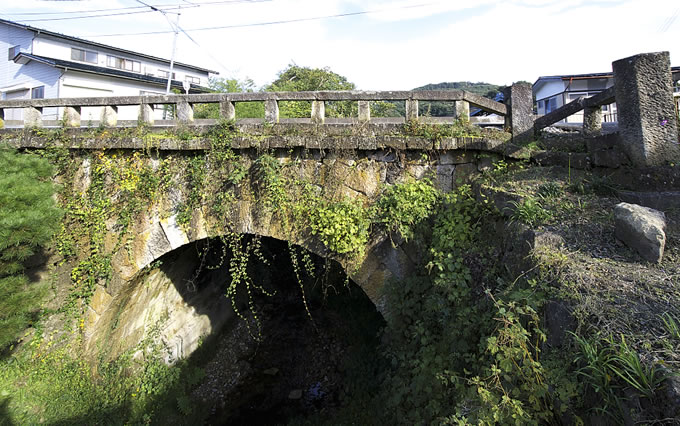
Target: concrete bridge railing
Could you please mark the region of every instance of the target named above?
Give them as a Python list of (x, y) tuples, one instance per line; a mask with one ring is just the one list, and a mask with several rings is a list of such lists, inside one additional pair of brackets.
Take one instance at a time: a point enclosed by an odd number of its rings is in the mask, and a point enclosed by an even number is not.
[(194, 104), (219, 104), (220, 117), (227, 120), (234, 120), (236, 116), (234, 104), (238, 102), (263, 102), (265, 107), (265, 121), (271, 123), (279, 123), (279, 110), (278, 105), (280, 101), (312, 101), (311, 120), (322, 125), (325, 121), (325, 103), (329, 101), (358, 101), (358, 121), (363, 122), (371, 121), (369, 101), (405, 101), (406, 120), (418, 119), (418, 101), (446, 101), (454, 103), (457, 118), (469, 118), (469, 105), (471, 104), (483, 110), (503, 116), (507, 114), (506, 105), (463, 90), (440, 90), (436, 91), (331, 91), (285, 92), (220, 93), (208, 94), (170, 95), (154, 95), (119, 97), (89, 97), (0, 101), (0, 118), (4, 118), (4, 109), (20, 108), (24, 110), (24, 127), (37, 127), (42, 125), (42, 108), (64, 107), (64, 124), (69, 127), (81, 127), (80, 112), (82, 107), (104, 107), (101, 123), (106, 126), (114, 126), (118, 123), (117, 112), (119, 106), (139, 106), (139, 121), (149, 124), (154, 124), (153, 111), (154, 105), (174, 105), (177, 109), (177, 121), (181, 123), (192, 123), (194, 119)]
[(326, 91), (290, 92), (221, 93), (178, 95), (155, 95), (116, 97), (89, 97), (0, 101), (0, 119), (4, 119), (6, 110), (23, 109), (22, 128), (41, 127), (43, 123), (42, 110), (46, 108), (63, 110), (61, 124), (67, 127), (81, 127), (81, 109), (91, 107), (102, 107), (100, 126), (111, 127), (119, 125), (118, 107), (139, 106), (138, 123), (154, 125), (154, 105), (170, 105), (176, 108), (177, 120), (173, 120), (169, 125), (188, 124), (211, 124), (194, 120), (194, 106), (198, 104), (218, 104), (220, 118), (227, 120), (236, 120), (235, 104), (239, 102), (264, 102), (264, 123), (279, 123), (279, 101), (311, 101), (311, 114), (310, 118), (286, 119), (286, 122), (310, 122), (323, 125), (327, 118), (325, 112), (326, 102), (353, 101), (358, 103), (358, 117), (351, 119), (359, 124), (375, 121), (371, 116), (370, 101), (403, 101), (405, 105), (405, 117), (397, 120), (406, 121), (419, 119), (419, 101), (431, 101), (452, 102), (454, 106), (454, 119), (470, 119), (470, 105), (504, 118), (504, 127), (517, 137), (531, 129), (532, 121), (531, 85), (522, 82), (512, 86), (506, 95), (506, 105), (470, 92), (458, 90), (412, 91)]

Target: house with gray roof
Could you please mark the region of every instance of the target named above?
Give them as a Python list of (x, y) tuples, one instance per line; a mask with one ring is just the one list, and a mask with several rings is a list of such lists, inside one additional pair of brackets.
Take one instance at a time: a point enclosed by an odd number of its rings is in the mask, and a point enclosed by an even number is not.
[[(7, 52), (7, 60), (0, 59), (0, 98), (4, 100), (18, 99), (117, 96), (137, 96), (149, 94), (165, 94), (170, 71), (169, 60), (54, 32), (0, 19), (0, 52)], [(171, 79), (171, 87), (182, 92), (197, 93), (208, 91), (209, 75), (218, 73), (211, 70), (179, 62), (174, 62)], [(83, 108), (82, 119), (96, 121), (100, 119), (101, 107)], [(137, 107), (120, 107), (119, 120), (137, 119)], [(46, 108), (43, 112), (44, 120), (60, 120), (62, 111), (56, 108)], [(6, 110), (5, 121), (22, 120), (22, 110)], [(160, 108), (156, 114), (163, 115)]]

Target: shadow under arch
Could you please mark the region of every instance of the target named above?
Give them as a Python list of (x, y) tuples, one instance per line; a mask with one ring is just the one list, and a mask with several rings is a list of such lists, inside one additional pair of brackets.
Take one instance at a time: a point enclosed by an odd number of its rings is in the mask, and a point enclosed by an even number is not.
[[(166, 359), (168, 363), (185, 358), (198, 348), (204, 340), (227, 325), (233, 326), (236, 321), (245, 321), (250, 335), (257, 336), (259, 324), (253, 307), (254, 297), (275, 292), (279, 281), (296, 282), (295, 288), (286, 289), (295, 293), (303, 307), (306, 302), (306, 290), (301, 290), (299, 282), (304, 281), (306, 286), (320, 286), (324, 294), (354, 280), (337, 261), (319, 255), (323, 247), (310, 250), (306, 247), (272, 237), (245, 233), (234, 235), (247, 257), (247, 273), (252, 282), (249, 287), (243, 281), (236, 286), (232, 295), (235, 301), (225, 296), (232, 280), (232, 269), (244, 266), (231, 264), (233, 252), (224, 236), (191, 240), (187, 238), (175, 248), (167, 251), (151, 249), (151, 261), (118, 289), (104, 309), (99, 308), (102, 313), (88, 328), (86, 347), (89, 354), (111, 359), (133, 348), (152, 336), (159, 338), (168, 349)], [(363, 293), (379, 312), (379, 307), (362, 286), (357, 284), (353, 290)], [(313, 258), (311, 265), (318, 273), (311, 277), (303, 260), (310, 258), (309, 252)], [(145, 240), (151, 248), (158, 247), (158, 237)], [(165, 239), (169, 242), (173, 239), (171, 234)], [(273, 269), (280, 276), (272, 276)], [(259, 302), (267, 304), (266, 300), (261, 298)], [(338, 276), (348, 277), (339, 280)], [(291, 253), (297, 258), (292, 260)]]
[[(207, 376), (218, 378), (198, 386), (191, 397), (204, 402), (211, 410), (209, 416), (216, 419), (229, 419), (228, 424), (241, 424), (238, 419), (252, 419), (261, 416), (295, 415), (307, 403), (315, 403), (342, 387), (342, 376), (350, 367), (338, 368), (348, 356), (346, 347), (357, 353), (366, 350), (369, 354), (353, 355), (353, 360), (378, 358), (360, 343), (373, 340), (384, 322), (374, 305), (359, 286), (348, 280), (341, 266), (316, 255), (309, 255), (318, 275), (311, 281), (303, 265), (298, 273), (304, 274), (306, 297), (311, 319), (307, 315), (295, 270), (291, 263), (289, 242), (267, 237), (242, 235), (243, 247), (260, 240), (258, 250), (268, 263), (263, 263), (258, 256), (252, 256), (249, 272), (261, 287), (274, 296), (260, 293), (254, 297), (262, 327), (259, 342), (252, 338), (254, 320), (247, 310), (245, 320), (236, 316), (230, 300), (225, 297), (224, 284), (231, 279), (229, 274), (231, 254), (221, 238), (208, 238), (184, 245), (158, 258), (154, 266), (139, 273), (111, 303), (106, 315), (100, 318), (98, 346), (119, 345), (111, 349), (112, 356), (149, 336), (157, 336), (168, 349), (168, 361), (182, 359), (202, 365)], [(213, 347), (217, 361), (206, 361), (206, 347)], [(305, 255), (301, 247), (293, 247), (300, 259)], [(351, 344), (337, 342), (344, 339), (354, 340)], [(299, 399), (288, 399), (298, 391)], [(158, 335), (151, 330), (158, 324)], [(323, 365), (319, 358), (325, 358), (328, 365)], [(241, 305), (247, 307), (247, 301), (241, 300)]]

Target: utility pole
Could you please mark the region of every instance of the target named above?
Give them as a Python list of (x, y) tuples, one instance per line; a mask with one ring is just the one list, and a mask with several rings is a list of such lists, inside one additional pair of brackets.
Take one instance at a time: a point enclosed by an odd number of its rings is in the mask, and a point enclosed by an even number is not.
[[(169, 95), (171, 86), (171, 82), (173, 73), (174, 65), (174, 60), (176, 48), (176, 44), (177, 38), (179, 31), (179, 20), (181, 9), (181, 4), (179, 10), (177, 14), (176, 21), (175, 25), (173, 25), (174, 34), (172, 48), (170, 63), (170, 69), (168, 75), (168, 79), (166, 89), (166, 95)], [(168, 19), (168, 22), (172, 24)]]

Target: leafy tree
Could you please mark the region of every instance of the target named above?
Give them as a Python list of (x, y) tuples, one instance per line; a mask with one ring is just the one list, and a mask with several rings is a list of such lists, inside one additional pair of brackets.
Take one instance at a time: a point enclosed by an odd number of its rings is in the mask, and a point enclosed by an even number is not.
[[(230, 93), (251, 92), (255, 92), (255, 83), (250, 79), (241, 80), (230, 78), (211, 77), (208, 86), (213, 92), (222, 93)], [(236, 114), (237, 118), (260, 118), (264, 117), (264, 105), (260, 102), (239, 102), (235, 104)], [(195, 106), (194, 117), (198, 119), (219, 119), (219, 104), (199, 104)]]
[[(328, 68), (316, 68), (302, 67), (295, 64), (291, 64), (279, 73), (277, 79), (265, 88), (266, 91), (309, 91), (332, 90), (354, 90), (356, 86), (345, 77), (333, 72)], [(282, 118), (307, 117), (311, 116), (311, 102), (299, 101), (280, 102), (280, 114)], [(326, 102), (325, 111), (327, 117), (348, 117), (356, 115), (357, 106), (355, 102), (347, 101), (339, 101), (337, 102)]]
[(37, 253), (50, 240), (61, 218), (61, 212), (56, 206), (53, 198), (54, 188), (51, 182), (52, 168), (48, 161), (33, 154), (22, 154), (10, 149), (0, 147), (0, 192), (0, 350), (12, 343), (31, 321), (34, 315), (38, 312), (45, 287), (30, 282), (24, 273), (26, 261)]

